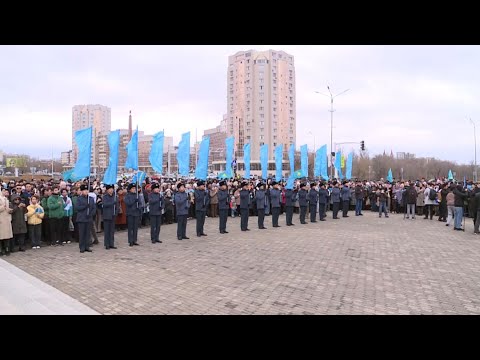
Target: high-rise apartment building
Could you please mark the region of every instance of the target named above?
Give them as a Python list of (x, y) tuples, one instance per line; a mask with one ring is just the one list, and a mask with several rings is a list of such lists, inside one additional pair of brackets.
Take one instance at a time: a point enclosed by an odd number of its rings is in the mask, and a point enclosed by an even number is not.
[(269, 144), (269, 160), (274, 160), (274, 148), (279, 144), (284, 144), (284, 154), (285, 160), (290, 144), (295, 143), (296, 137), (296, 115), (295, 70), (293, 56), (281, 51), (270, 50), (266, 51), (249, 50), (237, 53), (229, 57), (227, 77), (227, 102), (226, 135), (235, 137), (235, 157), (243, 159), (243, 147), (246, 142), (251, 142), (251, 154), (252, 170), (255, 170), (260, 158), (260, 145)]
[(111, 110), (108, 106), (98, 105), (77, 105), (72, 107), (72, 148), (71, 163), (75, 164), (78, 154), (78, 149), (75, 140), (75, 132), (93, 125), (92, 137), (93, 135), (92, 148), (92, 166), (94, 169), (98, 167), (100, 161), (104, 161), (104, 159), (99, 159), (99, 153), (96, 147), (96, 139), (99, 134), (103, 132), (109, 132), (111, 129)]

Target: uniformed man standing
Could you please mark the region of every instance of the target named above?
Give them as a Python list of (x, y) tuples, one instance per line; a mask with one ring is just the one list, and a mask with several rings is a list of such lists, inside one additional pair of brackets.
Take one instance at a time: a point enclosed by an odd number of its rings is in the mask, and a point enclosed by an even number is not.
[(200, 180), (197, 183), (197, 187), (194, 192), (195, 200), (196, 222), (196, 227), (197, 237), (206, 236), (208, 235), (204, 233), (204, 226), (206, 214), (206, 211), (210, 203), (210, 199), (209, 192), (205, 190), (205, 185), (204, 181)]
[(186, 235), (186, 231), (187, 221), (190, 204), (189, 196), (185, 191), (185, 186), (182, 182), (177, 185), (177, 192), (175, 193), (174, 200), (177, 218), (177, 239), (179, 240), (186, 239), (190, 239)]
[(226, 231), (226, 227), (228, 216), (228, 211), (230, 207), (230, 199), (227, 188), (227, 185), (225, 181), (222, 181), (218, 184), (220, 185), (220, 189), (217, 194), (218, 199), (219, 215), (219, 230), (221, 234), (225, 234), (229, 232)]
[(139, 245), (138, 242), (138, 232), (139, 220), (142, 215), (142, 211), (139, 205), (139, 195), (137, 192), (135, 184), (129, 184), (127, 190), (129, 191), (125, 197), (124, 201), (126, 205), (127, 226), (128, 230), (128, 240), (129, 246)]
[(341, 195), (343, 207), (342, 210), (342, 216), (344, 217), (348, 217), (348, 211), (349, 209), (351, 196), (350, 189), (347, 182), (345, 181), (341, 190)]
[(319, 213), (320, 221), (326, 221), (325, 216), (326, 218), (326, 209), (328, 198), (328, 191), (324, 183), (320, 183), (320, 188), (318, 192), (319, 204)]
[(91, 237), (90, 229), (96, 209), (96, 205), (94, 201), (90, 198), (89, 194), (89, 190), (87, 185), (81, 185), (80, 189), (82, 193), (78, 198), (76, 206), (77, 212), (77, 224), (79, 228), (79, 247), (81, 253), (88, 252), (93, 252), (89, 247), (90, 243), (90, 235)]
[(297, 192), (292, 189), (286, 189), (285, 195), (286, 199), (285, 207), (286, 215), (286, 225), (289, 226), (293, 226), (294, 224), (292, 223), (293, 217), (293, 213), (294, 205), (296, 201)]
[(305, 220), (308, 202), (307, 201), (308, 192), (305, 190), (306, 184), (301, 182), (300, 186), (300, 190), (298, 193), (299, 202), (300, 210), (300, 220), (301, 224), (307, 224)]
[(270, 191), (270, 197), (272, 209), (272, 226), (275, 227), (280, 227), (278, 224), (279, 215), (280, 213), (281, 193), (277, 186), (279, 186), (277, 182), (273, 181), (272, 184), (273, 188)]
[(308, 196), (309, 204), (310, 216), (310, 220), (311, 224), (316, 222), (316, 216), (318, 200), (318, 193), (316, 189), (315, 188), (316, 183), (311, 183), (310, 186), (311, 187)]
[(258, 228), (261, 229), (266, 229), (265, 225), (264, 224), (266, 201), (265, 185), (262, 183), (257, 184), (257, 189), (255, 193), (256, 205), (257, 209), (258, 221)]
[(244, 181), (243, 183), (242, 181), (242, 189), (240, 192), (240, 202), (241, 224), (241, 231), (251, 231), (248, 228), (249, 205), (250, 199), (250, 192), (248, 188), (249, 186), (248, 182)]
[(339, 185), (336, 181), (334, 184), (334, 186), (332, 189), (331, 195), (333, 206), (333, 219), (339, 219), (337, 215), (340, 207), (340, 192)]
[(116, 215), (118, 214), (119, 204), (118, 198), (115, 196), (114, 185), (106, 185), (106, 193), (102, 199), (102, 203), (103, 213), (102, 213), (104, 228), (104, 245), (106, 249), (117, 249), (114, 245), (114, 239), (115, 225)]
[(151, 230), (151, 241), (153, 244), (158, 243), (163, 243), (159, 240), (159, 236), (161, 228), (162, 216), (162, 212), (164, 208), (164, 200), (163, 195), (160, 191), (160, 186), (157, 182), (151, 185), (152, 192), (148, 195), (149, 210), (149, 214)]

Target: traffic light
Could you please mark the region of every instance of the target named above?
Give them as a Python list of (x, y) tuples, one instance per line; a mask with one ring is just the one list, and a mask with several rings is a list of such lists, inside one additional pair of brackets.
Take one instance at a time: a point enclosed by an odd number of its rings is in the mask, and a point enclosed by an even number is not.
[(360, 147), (362, 151), (365, 151), (365, 142), (362, 140), (360, 143)]

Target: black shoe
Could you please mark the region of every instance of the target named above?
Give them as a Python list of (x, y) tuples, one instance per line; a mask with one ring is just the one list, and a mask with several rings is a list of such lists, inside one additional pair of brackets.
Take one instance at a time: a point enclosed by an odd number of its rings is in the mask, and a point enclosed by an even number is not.
[(128, 246), (133, 247), (133, 244), (131, 243), (128, 244), (130, 245)]
[(220, 231), (220, 234), (224, 234), (224, 232), (222, 231)]
[(207, 236), (207, 234), (203, 233), (202, 232), (201, 236)]
[(347, 215), (342, 216), (346, 218), (350, 216)]
[(94, 252), (90, 249), (85, 249), (86, 252)]
[(158, 240), (155, 241), (158, 243), (162, 243), (162, 241)]
[(197, 237), (201, 237), (201, 235), (197, 235)]
[(155, 245), (156, 241), (151, 241), (153, 245), (154, 243)]
[(86, 251), (80, 250), (80, 253), (84, 253)]
[(251, 230), (247, 228), (245, 231), (249, 231)]
[(116, 249), (118, 248), (114, 246), (110, 246), (110, 249)]
[(292, 223), (291, 225), (290, 223), (290, 226), (294, 226), (296, 225)]
[(96, 239), (93, 243), (94, 245), (99, 244), (99, 241), (97, 240)]
[(106, 250), (109, 250), (111, 248), (109, 247), (105, 247)]
[(11, 252), (7, 250), (6, 252), (6, 256), (10, 256)]
[(181, 240), (183, 239), (179, 237), (179, 238), (176, 239)]
[(25, 249), (21, 248), (20, 247), (18, 251), (21, 252), (25, 252)]
[(362, 212), (361, 214), (360, 212), (359, 216), (363, 216)]
[(309, 221), (312, 223), (316, 223), (318, 221)]
[(141, 244), (135, 243), (132, 244), (135, 246), (139, 246)]
[(188, 237), (183, 237), (183, 239), (191, 239)]
[(444, 224), (448, 227), (450, 225), (448, 224)]
[(224, 233), (226, 234), (230, 233), (229, 232), (225, 230)]

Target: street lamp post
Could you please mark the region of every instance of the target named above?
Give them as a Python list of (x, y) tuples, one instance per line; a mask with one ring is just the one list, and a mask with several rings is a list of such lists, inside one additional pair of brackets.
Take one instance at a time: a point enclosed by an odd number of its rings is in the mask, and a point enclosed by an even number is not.
[[(320, 92), (316, 91), (315, 92), (322, 95), (329, 97), (330, 97), (331, 101), (331, 109), (329, 110), (331, 113), (331, 144), (330, 149), (332, 153), (333, 151), (333, 113), (334, 111), (333, 106), (333, 102), (334, 98), (350, 90), (351, 89), (347, 89), (335, 95), (332, 94), (330, 89), (328, 85), (327, 88), (330, 95), (324, 94)], [(330, 157), (331, 161), (331, 177), (333, 180), (333, 160), (332, 156)]]
[(476, 141), (476, 125), (474, 121), (473, 122), (471, 118), (469, 118), (470, 122), (473, 124), (474, 130), (474, 145), (475, 149), (474, 160), (474, 172), (473, 176), (474, 178), (474, 182), (477, 182), (477, 158)]

